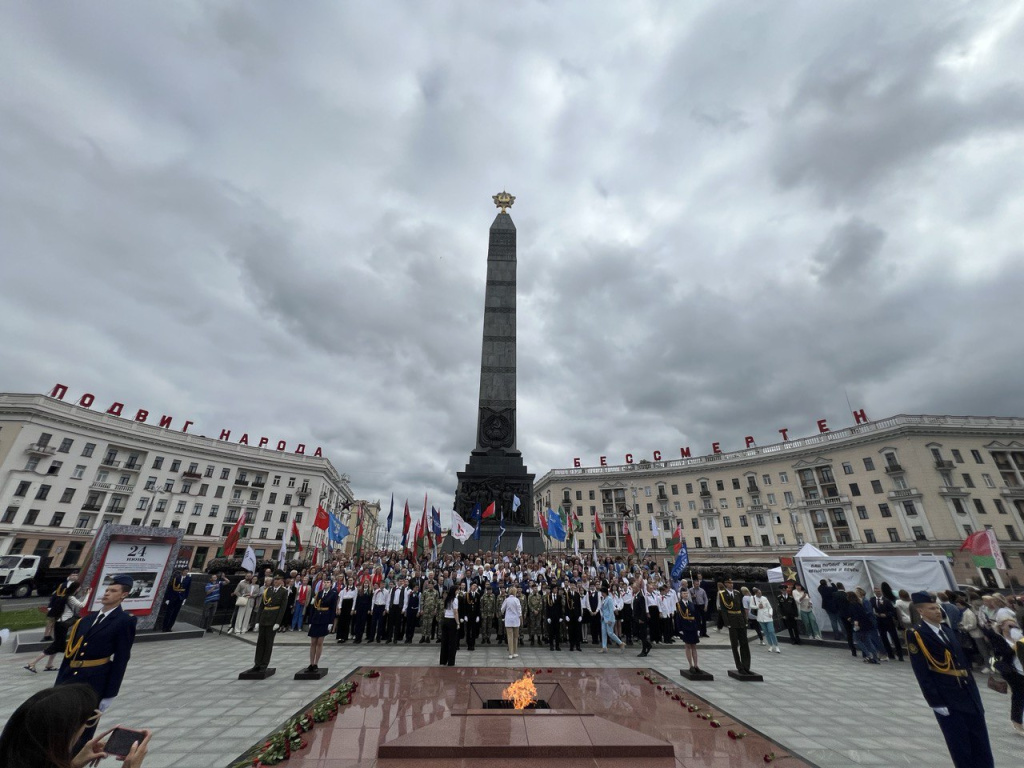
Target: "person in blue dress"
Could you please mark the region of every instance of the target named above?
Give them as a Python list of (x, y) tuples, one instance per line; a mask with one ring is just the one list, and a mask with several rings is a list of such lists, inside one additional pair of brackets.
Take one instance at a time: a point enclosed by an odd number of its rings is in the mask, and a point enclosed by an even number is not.
[(310, 625), (307, 635), (311, 638), (310, 647), (310, 664), (306, 671), (315, 673), (318, 669), (318, 663), (322, 654), (325, 637), (331, 632), (336, 616), (338, 594), (332, 582), (324, 580), (319, 590), (313, 595), (312, 600), (307, 606), (306, 611), (309, 615)]

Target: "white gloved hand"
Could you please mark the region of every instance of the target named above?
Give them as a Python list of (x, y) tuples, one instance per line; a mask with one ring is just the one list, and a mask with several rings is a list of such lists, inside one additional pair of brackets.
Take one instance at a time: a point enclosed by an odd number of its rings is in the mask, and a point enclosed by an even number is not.
[(948, 707), (932, 707), (933, 711), (937, 714), (944, 717), (949, 715), (949, 711)]
[(273, 627), (273, 629), (275, 632), (279, 630), (280, 626), (279, 624), (274, 624)]
[(578, 616), (578, 621), (581, 622), (583, 621), (583, 617), (581, 615), (579, 618)]
[(111, 697), (107, 698), (103, 698), (98, 705), (98, 708), (102, 714), (109, 708), (113, 701), (115, 697)]
[(549, 617), (547, 620), (548, 625), (549, 624), (551, 623), (551, 619)]
[(479, 623), (480, 621), (480, 617), (476, 617), (476, 623)]
[(165, 605), (169, 605), (170, 604), (170, 600), (169, 599), (165, 601)]

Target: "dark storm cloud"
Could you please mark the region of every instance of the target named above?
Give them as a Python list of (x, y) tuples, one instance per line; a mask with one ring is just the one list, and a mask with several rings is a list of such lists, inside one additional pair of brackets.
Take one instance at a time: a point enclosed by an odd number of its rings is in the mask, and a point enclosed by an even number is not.
[(1014, 383), (1021, 377), (1019, 219), (1022, 202), (1024, 95), (1016, 71), (1024, 49), (1024, 24), (1015, 9), (996, 4), (801, 4), (783, 7), (660, 4), (646, 7), (531, 3), (508, 7), (399, 3), (356, 9), (323, 2), (302, 12), (244, 3), (156, 6), (127, 3), (98, 9), (7, 5), (0, 13), (0, 106), (0, 306), (5, 342), (0, 349), (0, 388), (42, 392), (59, 380), (103, 398), (194, 417), (206, 434), (254, 432), (321, 446), (361, 497), (419, 504), (423, 492), (446, 509), (474, 441), (490, 196), (504, 187), (520, 198), (512, 211), (518, 230), (519, 445), (532, 471), (653, 451), (737, 449), (749, 433), (760, 443), (813, 433), (819, 417), (840, 428), (851, 421), (845, 398), (877, 418), (900, 412), (1021, 414)]

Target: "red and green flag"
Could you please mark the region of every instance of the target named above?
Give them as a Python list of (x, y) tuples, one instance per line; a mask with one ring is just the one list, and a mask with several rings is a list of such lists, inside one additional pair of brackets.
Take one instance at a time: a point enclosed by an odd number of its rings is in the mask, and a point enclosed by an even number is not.
[(294, 543), (296, 554), (301, 553), (303, 549), (299, 531), (296, 521), (292, 519), (291, 540)]
[(987, 529), (970, 534), (961, 546), (960, 551), (967, 551), (971, 554), (975, 566), (980, 568), (1005, 569), (1006, 566), (993, 530)]

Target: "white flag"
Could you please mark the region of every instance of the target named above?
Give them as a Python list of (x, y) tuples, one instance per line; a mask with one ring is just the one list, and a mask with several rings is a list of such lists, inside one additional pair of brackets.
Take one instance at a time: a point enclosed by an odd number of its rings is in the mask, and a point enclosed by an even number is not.
[(516, 551), (521, 553), (524, 551), (524, 547), (523, 534), (521, 533), (516, 547)]
[(257, 562), (255, 552), (251, 546), (247, 546), (241, 565), (244, 570), (255, 573), (257, 566)]
[(652, 516), (651, 521), (651, 531), (654, 537), (660, 537), (660, 532), (656, 520)]
[(287, 525), (282, 532), (281, 548), (279, 554), (278, 563), (280, 571), (285, 571), (287, 555), (287, 545), (289, 529)]
[(465, 543), (474, 533), (474, 528), (466, 523), (454, 509), (451, 513), (452, 518), (450, 534), (461, 543)]
[(578, 537), (574, 537), (573, 546), (574, 544), (574, 554), (579, 557), (579, 541)]

